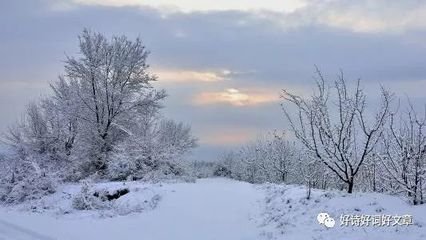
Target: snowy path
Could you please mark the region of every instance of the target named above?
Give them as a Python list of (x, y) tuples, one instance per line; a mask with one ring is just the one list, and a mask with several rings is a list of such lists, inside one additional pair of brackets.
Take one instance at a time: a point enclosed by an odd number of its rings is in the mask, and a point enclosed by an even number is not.
[[(195, 184), (188, 184), (181, 188), (168, 198), (164, 200), (156, 211), (149, 213), (152, 217), (146, 216), (145, 223), (150, 233), (146, 236), (156, 236), (156, 239), (187, 239), (222, 240), (229, 239), (235, 240), (240, 239), (242, 240), (257, 239), (256, 224), (249, 219), (257, 213), (257, 201), (259, 194), (253, 186), (249, 184), (222, 179), (216, 179), (214, 180), (202, 180)], [(155, 229), (159, 226), (164, 226), (163, 231), (156, 232)]]
[(16, 240), (20, 239), (24, 240), (28, 239), (41, 240), (53, 240), (53, 238), (48, 237), (30, 230), (11, 223), (3, 220), (0, 220), (0, 240), (16, 239)]
[[(75, 218), (71, 219), (65, 218), (56, 219), (51, 216), (0, 211), (0, 220), (5, 220), (17, 227), (14, 231), (23, 230), (33, 233), (42, 233), (45, 239), (114, 239), (170, 240), (250, 240), (259, 239), (259, 230), (254, 219), (259, 212), (259, 200), (264, 196), (262, 192), (249, 184), (225, 179), (203, 179), (194, 184), (190, 183), (166, 184), (160, 188), (165, 193), (157, 208), (149, 212), (127, 216), (103, 219), (87, 218)], [(0, 239), (11, 239), (8, 232), (0, 222)], [(38, 239), (36, 238), (25, 238), (25, 232), (22, 232), (18, 239)]]

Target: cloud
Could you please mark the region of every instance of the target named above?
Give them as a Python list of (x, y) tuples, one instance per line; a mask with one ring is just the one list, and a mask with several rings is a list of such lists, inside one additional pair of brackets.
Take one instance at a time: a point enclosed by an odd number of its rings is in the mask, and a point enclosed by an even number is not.
[(403, 1), (369, 0), (352, 1), (350, 0), (330, 0), (328, 1), (310, 1), (302, 8), (290, 13), (282, 13), (275, 11), (268, 11), (257, 13), (259, 18), (268, 19), (272, 22), (278, 23), (285, 29), (292, 29), (307, 26), (327, 26), (333, 28), (342, 29), (359, 33), (401, 33), (414, 30), (424, 30), (426, 27), (426, 2), (413, 0)]
[(157, 69), (153, 69), (152, 71), (158, 77), (159, 81), (169, 83), (174, 83), (197, 82), (218, 82), (226, 80), (228, 76), (234, 73), (226, 69), (218, 71), (214, 71), (180, 70)]
[(226, 11), (235, 10), (244, 11), (266, 9), (283, 12), (291, 12), (303, 7), (307, 4), (305, 0), (288, 0), (284, 1), (276, 0), (266, 0), (260, 1), (252, 0), (246, 1), (248, 0), (181, 0), (177, 1), (169, 0), (73, 0), (71, 1), (77, 4), (88, 5), (95, 5), (119, 7), (130, 6), (146, 6), (177, 11), (181, 11), (187, 13), (197, 11)]
[(425, 29), (426, 25), (426, 3), (421, 1), (402, 1), (368, 0), (361, 1), (332, 1), (331, 4), (322, 6), (319, 13), (318, 22), (333, 27), (345, 29), (349, 29), (355, 32), (376, 33), (391, 32), (401, 32), (419, 29)]
[(273, 25), (280, 25), (280, 27), (287, 30), (310, 26), (325, 26), (362, 33), (402, 33), (406, 31), (425, 29), (426, 25), (426, 2), (414, 0), (400, 1), (374, 0), (362, 0), (358, 1), (348, 0), (288, 0), (284, 1), (276, 0), (253, 1), (241, 0), (183, 0), (179, 1), (165, 0), (68, 0), (71, 2), (59, 4), (53, 2), (54, 6), (65, 7), (69, 7), (70, 4), (86, 6), (131, 7), (137, 6), (142, 7), (147, 7), (159, 10), (165, 16), (182, 13), (185, 14), (193, 13), (222, 12), (230, 11), (251, 13), (235, 22), (242, 26), (253, 23), (256, 19), (267, 20)]
[(245, 106), (251, 106), (268, 103), (275, 102), (279, 100), (279, 98), (276, 92), (263, 92), (250, 90), (242, 91), (238, 89), (234, 88), (229, 88), (222, 91), (216, 92), (203, 92), (196, 95), (193, 101), (196, 105), (221, 104), (227, 104), (238, 107)]

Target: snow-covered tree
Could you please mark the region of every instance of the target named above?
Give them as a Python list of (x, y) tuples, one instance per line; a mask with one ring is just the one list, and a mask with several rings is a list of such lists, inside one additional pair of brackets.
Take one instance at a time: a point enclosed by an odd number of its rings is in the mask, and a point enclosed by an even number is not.
[[(129, 176), (143, 178), (142, 174), (148, 175), (150, 171), (160, 168), (169, 174), (177, 174), (183, 171), (178, 165), (183, 156), (196, 146), (196, 140), (192, 135), (190, 127), (162, 117), (160, 112), (162, 100), (166, 97), (164, 90), (157, 90), (151, 84), (157, 78), (148, 73), (147, 57), (148, 53), (140, 39), (132, 41), (123, 36), (114, 36), (110, 39), (99, 33), (84, 30), (79, 39), (80, 55), (75, 57), (67, 57), (64, 75), (51, 84), (52, 94), (38, 101), (29, 104), (23, 118), (9, 130), (4, 139), (11, 151), (11, 157), (7, 158), (7, 170), (1, 176), (1, 181), (6, 182), (3, 196), (10, 196), (23, 189), (24, 194), (16, 194), (19, 198), (33, 195), (36, 190), (52, 191), (50, 187), (46, 190), (49, 180), (61, 180), (74, 181), (94, 175), (107, 178), (122, 179)], [(46, 179), (45, 184), (36, 179)]]
[(275, 133), (272, 139), (267, 142), (268, 146), (267, 147), (269, 155), (270, 163), (276, 179), (280, 179), (281, 182), (287, 182), (288, 178), (293, 172), (295, 167), (294, 165), (297, 154), (297, 149), (295, 146), (285, 139), (285, 134), (278, 135), (280, 134)]
[(162, 119), (162, 120), (148, 124), (140, 124), (144, 122), (139, 122), (132, 127), (133, 132), (128, 132), (129, 136), (123, 141), (115, 147), (114, 154), (110, 163), (109, 174), (113, 179), (124, 179), (128, 178), (135, 179), (140, 179), (145, 177), (145, 175), (154, 173), (168, 175), (182, 175), (184, 170), (180, 163), (181, 158), (197, 145), (196, 140), (191, 133), (191, 128), (181, 123), (177, 123), (171, 120)]
[(238, 150), (229, 152), (223, 155), (220, 161), (215, 172), (220, 173), (225, 176), (253, 183), (274, 182), (293, 182), (296, 176), (297, 158), (297, 148), (287, 140), (283, 134), (273, 133), (258, 138), (252, 142), (241, 146)]
[(290, 103), (297, 108), (293, 115), (291, 109), (288, 105), (283, 104), (284, 113), (295, 136), (309, 153), (311, 157), (321, 162), (326, 166), (342, 181), (347, 185), (347, 192), (352, 193), (355, 182), (355, 179), (361, 168), (367, 159), (374, 153), (374, 149), (382, 134), (384, 126), (388, 118), (391, 99), (391, 94), (383, 88), (381, 90), (381, 102), (378, 110), (373, 119), (369, 119), (366, 113), (366, 96), (362, 89), (358, 80), (353, 91), (348, 87), (342, 72), (338, 77), (333, 86), (329, 87), (320, 71), (317, 68), (317, 87), (315, 92), (309, 97), (302, 97), (292, 93), (287, 90), (283, 90), (282, 97), (286, 103)]
[(239, 180), (243, 180), (242, 179), (241, 173), (243, 168), (241, 165), (241, 163), (238, 158), (238, 154), (234, 151), (229, 151), (224, 153), (220, 156), (220, 157), (217, 164), (216, 165), (214, 171), (214, 175), (217, 176), (227, 177)]
[(65, 67), (66, 73), (64, 77), (65, 81), (71, 86), (78, 109), (75, 113), (80, 122), (80, 129), (83, 133), (78, 146), (87, 158), (93, 159), (95, 170), (104, 170), (111, 150), (116, 142), (119, 141), (122, 129), (116, 126), (126, 126), (142, 112), (149, 108), (160, 108), (160, 102), (165, 96), (164, 91), (156, 91), (150, 84), (156, 78), (148, 73), (146, 60), (148, 53), (140, 39), (133, 42), (122, 36), (108, 40), (101, 34), (85, 30), (80, 37), (80, 58), (68, 57)]
[(389, 190), (393, 192), (401, 192), (411, 199), (414, 205), (425, 203), (426, 179), (426, 108), (423, 115), (419, 115), (416, 111), (413, 105), (409, 103), (408, 110), (402, 113), (394, 112), (391, 115), (391, 120), (382, 140), (382, 147), (378, 152), (377, 156), (380, 160), (384, 169), (383, 173), (381, 177), (387, 182)]

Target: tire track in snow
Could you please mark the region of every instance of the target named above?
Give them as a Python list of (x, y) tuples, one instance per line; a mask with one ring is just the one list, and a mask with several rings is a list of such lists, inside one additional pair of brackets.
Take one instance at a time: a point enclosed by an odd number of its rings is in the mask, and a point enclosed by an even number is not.
[(56, 239), (50, 237), (22, 227), (17, 225), (0, 219), (0, 240), (31, 240), (54, 240)]

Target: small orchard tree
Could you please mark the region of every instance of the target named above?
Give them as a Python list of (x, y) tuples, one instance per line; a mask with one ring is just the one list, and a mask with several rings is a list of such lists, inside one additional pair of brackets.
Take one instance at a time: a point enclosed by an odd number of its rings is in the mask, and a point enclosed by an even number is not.
[(267, 139), (266, 144), (267, 146), (269, 167), (271, 171), (275, 177), (277, 182), (281, 182), (285, 183), (288, 182), (290, 176), (294, 171), (296, 155), (297, 148), (286, 139), (284, 134), (274, 133), (273, 138)]
[(379, 109), (372, 119), (368, 117), (366, 111), (366, 96), (362, 89), (358, 80), (353, 91), (348, 87), (342, 72), (338, 75), (338, 79), (329, 87), (320, 70), (316, 67), (316, 91), (309, 97), (303, 97), (292, 93), (287, 90), (283, 90), (282, 97), (284, 103), (288, 103), (295, 107), (296, 111), (292, 113), (290, 106), (286, 104), (282, 105), (286, 118), (289, 122), (291, 129), (295, 136), (315, 160), (322, 162), (326, 166), (342, 181), (346, 184), (348, 193), (352, 193), (354, 186), (356, 177), (365, 161), (373, 152), (374, 148), (382, 135), (383, 128), (388, 118), (391, 99), (391, 94), (383, 88), (381, 90), (381, 101)]
[(401, 192), (406, 194), (411, 200), (414, 205), (425, 203), (426, 179), (426, 109), (423, 116), (418, 114), (410, 102), (407, 112), (399, 114), (395, 112), (391, 114), (391, 120), (382, 142), (382, 148), (377, 155), (385, 171), (382, 177), (388, 184), (392, 192)]
[(300, 176), (300, 183), (305, 185), (307, 189), (306, 196), (307, 199), (310, 199), (311, 197), (312, 188), (318, 186), (318, 181), (322, 178), (323, 172), (321, 172), (321, 166), (319, 166), (319, 162), (311, 159), (311, 160), (300, 157), (298, 162), (298, 166), (297, 171), (299, 172)]

